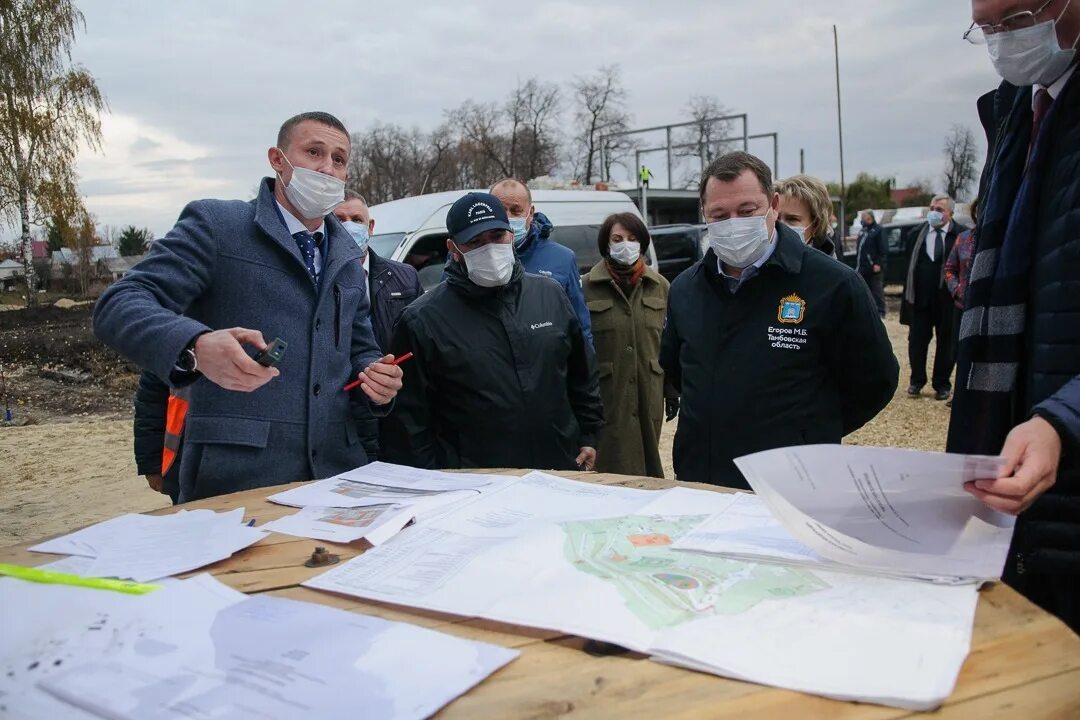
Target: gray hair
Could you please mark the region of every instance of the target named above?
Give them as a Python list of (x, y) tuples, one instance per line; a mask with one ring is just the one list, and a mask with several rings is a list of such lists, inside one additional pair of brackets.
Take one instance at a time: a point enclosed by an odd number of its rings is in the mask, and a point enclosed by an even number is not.
[(955, 210), (955, 203), (953, 199), (947, 194), (939, 194), (932, 197), (931, 204), (932, 204), (940, 200), (948, 202), (949, 211), (952, 212)]
[(351, 189), (345, 189), (345, 196), (346, 200), (358, 200), (362, 202), (365, 206), (368, 206), (368, 202), (367, 202), (365, 197), (359, 193)]

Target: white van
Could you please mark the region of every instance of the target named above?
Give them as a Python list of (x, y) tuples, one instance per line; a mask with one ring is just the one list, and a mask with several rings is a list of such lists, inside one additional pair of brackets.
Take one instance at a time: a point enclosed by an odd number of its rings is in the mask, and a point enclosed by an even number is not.
[[(447, 254), (446, 241), (449, 235), (445, 222), (446, 214), (453, 203), (469, 191), (457, 190), (405, 198), (372, 206), (370, 210), (375, 223), (375, 232), (369, 244), (381, 256), (407, 263), (417, 268), (424, 288), (429, 289), (440, 282)], [(580, 274), (585, 274), (600, 258), (597, 245), (597, 236), (600, 225), (610, 214), (627, 212), (641, 217), (636, 205), (624, 193), (609, 191), (575, 190), (532, 190), (532, 196), (535, 209), (547, 216), (554, 226), (549, 238), (575, 251)], [(645, 261), (650, 267), (657, 268), (655, 253), (651, 243)]]

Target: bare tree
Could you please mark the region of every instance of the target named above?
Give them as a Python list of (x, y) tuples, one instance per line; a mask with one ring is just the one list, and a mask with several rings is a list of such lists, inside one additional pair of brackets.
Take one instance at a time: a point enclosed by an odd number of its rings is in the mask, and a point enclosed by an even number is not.
[(954, 123), (944, 142), (945, 165), (944, 180), (946, 194), (955, 199), (965, 194), (977, 176), (977, 149), (973, 132), (966, 126)]
[[(676, 145), (685, 146), (677, 149), (674, 154), (680, 158), (697, 158), (701, 168), (733, 147), (730, 140), (733, 130), (733, 121), (717, 119), (731, 114), (730, 109), (725, 106), (714, 96), (693, 96), (686, 104), (685, 111), (694, 125), (682, 129), (676, 136)], [(690, 169), (684, 179), (684, 184), (689, 185), (696, 184), (700, 177), (700, 170)], [(674, 169), (669, 168), (669, 172), (674, 178)]]
[(556, 123), (558, 119), (560, 103), (560, 94), (558, 86), (531, 78), (516, 87), (506, 104), (504, 113), (509, 121), (511, 144), (510, 152), (511, 162), (511, 174), (526, 180), (551, 173), (558, 163), (558, 141)]
[(20, 246), (29, 305), (34, 304), (35, 270), (32, 260), (31, 224), (42, 224), (59, 200), (78, 196), (75, 186), (74, 161), (80, 141), (95, 149), (101, 144), (100, 115), (106, 104), (93, 76), (82, 67), (71, 64), (70, 53), (76, 30), (84, 24), (84, 17), (70, 0), (5, 0), (0, 3), (0, 173), (0, 216), (21, 228)]
[(573, 163), (577, 177), (584, 185), (592, 184), (601, 174), (601, 170), (609, 170), (619, 154), (624, 153), (631, 145), (626, 139), (610, 138), (603, 148), (607, 167), (600, 168), (601, 138), (611, 133), (628, 129), (630, 117), (625, 108), (626, 91), (622, 86), (618, 66), (605, 66), (592, 76), (575, 78), (572, 84), (574, 103), (575, 134)]

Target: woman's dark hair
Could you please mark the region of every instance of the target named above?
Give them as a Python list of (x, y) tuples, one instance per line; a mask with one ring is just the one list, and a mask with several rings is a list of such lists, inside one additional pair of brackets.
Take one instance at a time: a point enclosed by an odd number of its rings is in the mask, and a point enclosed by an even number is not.
[(602, 257), (607, 258), (609, 254), (609, 244), (611, 231), (616, 223), (622, 226), (641, 244), (641, 254), (643, 258), (649, 247), (651, 239), (647, 228), (642, 220), (633, 213), (626, 212), (609, 215), (604, 221), (599, 230), (597, 239), (599, 252)]

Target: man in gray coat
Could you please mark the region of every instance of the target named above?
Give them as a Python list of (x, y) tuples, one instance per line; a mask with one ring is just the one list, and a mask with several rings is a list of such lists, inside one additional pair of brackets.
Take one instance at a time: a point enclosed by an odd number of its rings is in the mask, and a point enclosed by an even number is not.
[[(281, 483), (329, 476), (368, 463), (343, 387), (355, 376), (375, 415), (384, 415), (401, 385), (401, 370), (381, 355), (370, 326), (368, 293), (358, 247), (331, 212), (343, 199), (350, 144), (346, 128), (330, 114), (311, 111), (286, 120), (267, 156), (276, 178), (263, 178), (255, 201), (202, 200), (189, 203), (168, 235), (155, 242), (149, 255), (103, 294), (94, 312), (94, 332), (105, 343), (174, 387), (190, 386), (190, 405), (184, 429), (185, 447), (180, 469), (180, 502)], [(251, 358), (275, 336), (289, 344), (275, 367), (265, 367)]]

